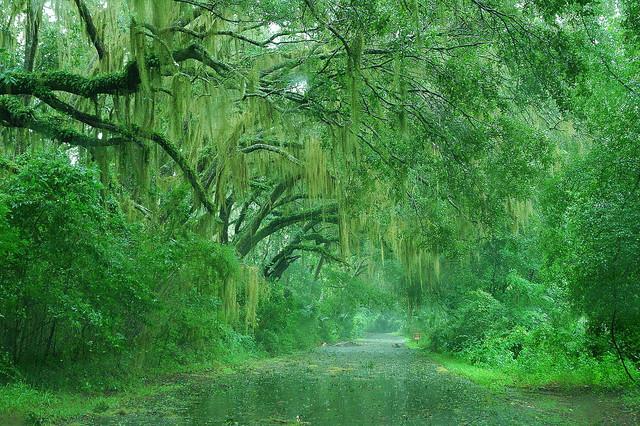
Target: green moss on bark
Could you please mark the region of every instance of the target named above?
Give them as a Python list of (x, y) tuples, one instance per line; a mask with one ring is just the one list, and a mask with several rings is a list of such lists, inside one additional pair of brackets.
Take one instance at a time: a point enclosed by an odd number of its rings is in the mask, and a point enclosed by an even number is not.
[(140, 76), (135, 62), (129, 62), (123, 70), (118, 72), (101, 74), (92, 78), (88, 78), (64, 71), (55, 71), (43, 73), (28, 73), (20, 71), (11, 73), (0, 84), (0, 94), (20, 95), (29, 94), (35, 94), (40, 90), (62, 91), (90, 98), (102, 94), (124, 94), (136, 92), (140, 84)]

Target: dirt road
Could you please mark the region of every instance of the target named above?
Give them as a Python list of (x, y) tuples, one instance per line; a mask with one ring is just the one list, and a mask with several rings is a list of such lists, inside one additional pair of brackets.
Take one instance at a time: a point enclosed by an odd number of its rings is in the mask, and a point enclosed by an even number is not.
[(451, 373), (405, 346), (402, 338), (391, 335), (370, 335), (363, 339), (339, 346), (326, 346), (306, 354), (272, 360), (236, 373), (218, 376), (212, 379), (191, 377), (192, 383), (176, 393), (145, 402), (140, 409), (121, 416), (90, 419), (94, 424), (147, 424), (151, 425), (202, 424), (254, 425), (259, 424), (362, 425), (487, 424), (491, 425), (520, 424), (637, 424), (636, 414), (623, 411), (618, 401), (610, 397), (593, 395), (569, 396), (545, 394), (528, 394), (518, 391), (497, 394)]

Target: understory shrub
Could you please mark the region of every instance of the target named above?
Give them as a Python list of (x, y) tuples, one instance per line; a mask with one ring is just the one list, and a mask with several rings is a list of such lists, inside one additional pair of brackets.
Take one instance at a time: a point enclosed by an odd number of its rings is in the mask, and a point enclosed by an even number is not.
[[(226, 309), (225, 303), (228, 287), (238, 285), (239, 263), (232, 249), (188, 233), (172, 234), (155, 225), (128, 222), (120, 207), (113, 199), (103, 196), (101, 184), (95, 169), (71, 163), (65, 154), (56, 152), (21, 158), (18, 172), (0, 180), (0, 335), (0, 375), (4, 381), (16, 380), (17, 371), (51, 370), (68, 365), (115, 358), (128, 367), (186, 363), (208, 354), (222, 354), (238, 338), (226, 311), (237, 312), (239, 308), (234, 298)], [(251, 346), (252, 338), (240, 344)]]
[(504, 292), (500, 294), (500, 300), (484, 290), (470, 290), (463, 296), (453, 298), (449, 305), (436, 304), (423, 308), (414, 319), (413, 328), (426, 331), (424, 344), (430, 351), (454, 354), (475, 365), (510, 373), (517, 383), (536, 386), (549, 385), (589, 385), (612, 388), (627, 384), (628, 380), (620, 363), (609, 342), (603, 342), (594, 352), (594, 337), (590, 332), (588, 320), (563, 309), (562, 293), (551, 287), (546, 292), (541, 286), (510, 274)]

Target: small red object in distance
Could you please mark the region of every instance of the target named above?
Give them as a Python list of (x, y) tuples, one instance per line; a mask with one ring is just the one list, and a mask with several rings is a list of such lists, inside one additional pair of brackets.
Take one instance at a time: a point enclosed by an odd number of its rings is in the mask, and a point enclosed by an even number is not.
[(420, 340), (421, 336), (420, 333), (415, 333), (413, 339), (416, 341)]

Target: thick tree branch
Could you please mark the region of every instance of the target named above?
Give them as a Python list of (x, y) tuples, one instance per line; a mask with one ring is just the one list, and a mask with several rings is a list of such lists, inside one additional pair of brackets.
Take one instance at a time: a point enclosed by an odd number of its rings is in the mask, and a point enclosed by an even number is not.
[(250, 242), (252, 237), (258, 230), (264, 220), (274, 208), (275, 204), (285, 191), (292, 187), (299, 178), (299, 175), (281, 182), (274, 188), (269, 197), (262, 205), (251, 222), (244, 231), (237, 243), (238, 250), (244, 257), (250, 250)]
[(292, 257), (293, 251), (293, 247), (300, 244), (303, 238), (309, 230), (310, 230), (318, 223), (319, 219), (313, 219), (303, 226), (301, 231), (283, 248), (273, 257), (269, 263), (265, 265), (263, 273), (266, 277), (278, 279), (290, 264), (299, 257)]
[[(287, 268), (292, 263), (300, 257), (292, 255), (296, 251), (306, 251), (315, 252), (321, 254), (320, 268), (325, 259), (330, 259), (339, 262), (344, 262), (344, 261), (328, 251), (320, 245), (326, 246), (332, 243), (337, 243), (339, 239), (329, 239), (317, 233), (307, 234), (310, 230), (322, 220), (319, 218), (315, 218), (307, 223), (302, 229), (300, 233), (287, 244), (264, 268), (264, 275), (277, 280)], [(316, 245), (312, 246), (307, 244), (302, 244), (303, 241), (314, 241)], [(319, 273), (319, 269), (315, 272)]]
[[(56, 71), (40, 73), (22, 72), (18, 71), (8, 72), (0, 82), (0, 95), (28, 95), (43, 89), (54, 91), (61, 91), (89, 98), (93, 98), (100, 94), (123, 95), (134, 93), (140, 89), (141, 79), (136, 61), (132, 61), (127, 64), (122, 71), (102, 74), (90, 78), (63, 71)], [(191, 43), (188, 47), (171, 52), (176, 62), (182, 62), (190, 59), (197, 60), (222, 75), (232, 70), (230, 66), (214, 59), (202, 46), (196, 43)], [(157, 59), (149, 58), (146, 65), (150, 67), (157, 66)]]
[(141, 81), (136, 62), (129, 62), (123, 71), (103, 74), (90, 78), (63, 71), (55, 71), (43, 73), (31, 73), (17, 72), (7, 73), (0, 83), (0, 95), (14, 95), (33, 94), (39, 90), (61, 91), (85, 97), (92, 98), (100, 94), (124, 95), (137, 92)]
[(324, 248), (320, 246), (314, 245), (307, 245), (302, 244), (298, 245), (291, 246), (293, 251), (296, 251), (294, 250), (313, 252), (323, 255), (326, 259), (330, 259), (336, 262), (342, 263), (346, 263), (345, 260), (333, 254)]
[(330, 222), (337, 223), (338, 220), (336, 204), (329, 206), (322, 206), (289, 216), (285, 216), (275, 219), (254, 234), (249, 234), (239, 241), (236, 247), (239, 253), (243, 257), (247, 255), (260, 241), (278, 231), (293, 224), (313, 219), (318, 218), (325, 222)]
[(74, 0), (75, 3), (78, 9), (79, 14), (83, 21), (85, 25), (85, 29), (90, 40), (94, 46), (97, 52), (98, 56), (100, 60), (104, 59), (106, 55), (106, 50), (102, 41), (94, 24), (93, 20), (89, 11), (84, 1), (82, 0)]
[(219, 74), (222, 75), (232, 70), (230, 66), (213, 58), (199, 43), (191, 43), (188, 47), (174, 51), (172, 54), (175, 61), (180, 62), (190, 59), (196, 60), (211, 68)]
[(5, 96), (0, 96), (0, 124), (10, 127), (25, 128), (33, 131), (62, 143), (67, 143), (71, 145), (86, 147), (101, 147), (117, 145), (129, 142), (131, 140), (121, 137), (116, 137), (103, 140), (88, 136), (69, 127), (64, 125), (64, 121), (60, 117), (52, 116), (47, 116), (37, 117), (33, 108), (26, 107), (16, 98)]

